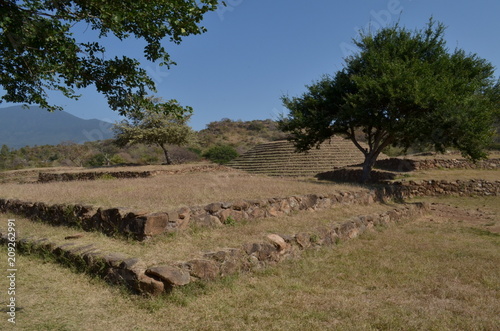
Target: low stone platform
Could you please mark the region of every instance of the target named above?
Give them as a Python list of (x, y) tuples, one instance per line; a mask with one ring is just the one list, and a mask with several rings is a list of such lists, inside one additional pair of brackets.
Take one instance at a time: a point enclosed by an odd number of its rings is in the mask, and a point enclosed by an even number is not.
[(178, 261), (158, 266), (149, 266), (140, 259), (117, 253), (104, 252), (94, 245), (77, 245), (77, 238), (67, 237), (68, 243), (53, 243), (44, 238), (14, 238), (0, 233), (0, 244), (14, 243), (18, 251), (25, 254), (31, 254), (50, 255), (62, 264), (74, 266), (83, 271), (100, 277), (111, 283), (125, 286), (134, 293), (150, 295), (159, 295), (163, 293), (167, 293), (175, 287), (182, 286), (198, 280), (211, 280), (240, 272), (250, 271), (278, 263), (286, 259), (297, 257), (302, 250), (323, 246), (336, 245), (338, 241), (352, 239), (377, 226), (382, 226), (412, 219), (426, 213), (429, 208), (426, 203), (408, 204), (381, 214), (363, 215), (351, 218), (340, 224), (336, 222), (307, 232), (292, 234), (269, 234), (260, 242), (247, 243), (235, 248), (225, 248), (211, 252), (200, 252), (199, 257), (188, 261)]

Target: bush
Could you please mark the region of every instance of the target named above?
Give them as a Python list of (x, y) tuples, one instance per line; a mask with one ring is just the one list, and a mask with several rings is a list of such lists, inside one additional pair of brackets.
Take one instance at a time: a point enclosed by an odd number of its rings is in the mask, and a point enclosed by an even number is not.
[(220, 164), (225, 164), (229, 162), (235, 158), (239, 155), (237, 151), (231, 146), (227, 145), (219, 145), (211, 148), (206, 152), (205, 152), (203, 156), (213, 162)]
[(107, 161), (105, 155), (101, 153), (93, 155), (90, 159), (89, 159), (86, 161), (84, 165), (88, 167), (98, 167), (103, 166), (107, 164)]
[(180, 164), (200, 161), (201, 158), (200, 155), (193, 151), (184, 147), (170, 145), (168, 148), (172, 159), (175, 164)]

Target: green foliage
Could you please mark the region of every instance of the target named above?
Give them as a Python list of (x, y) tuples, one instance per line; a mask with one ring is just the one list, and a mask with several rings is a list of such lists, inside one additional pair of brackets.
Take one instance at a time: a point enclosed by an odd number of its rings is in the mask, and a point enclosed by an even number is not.
[(229, 162), (238, 156), (238, 152), (231, 146), (227, 145), (219, 145), (211, 148), (202, 155), (211, 161), (220, 164), (225, 164)]
[[(130, 164), (159, 164), (161, 159), (162, 151), (160, 148), (139, 144), (120, 148), (115, 145), (113, 140), (104, 140), (106, 141), (88, 142), (84, 144), (76, 144), (67, 142), (59, 145), (49, 145), (29, 147), (25, 147), (17, 150), (6, 147), (3, 155), (0, 147), (0, 170), (9, 170), (27, 168), (32, 168), (64, 166), (84, 166), (93, 167), (109, 165)], [(186, 148), (174, 146), (168, 146), (171, 156), (175, 163), (185, 163), (198, 161), (200, 157)]]
[(5, 91), (0, 100), (17, 103), (36, 104), (51, 111), (62, 108), (50, 104), (47, 98), (47, 90), (58, 90), (66, 97), (75, 99), (79, 98), (74, 89), (84, 88), (92, 85), (107, 98), (109, 106), (123, 115), (136, 112), (143, 107), (153, 107), (160, 111), (170, 111), (168, 104), (154, 104), (146, 97), (148, 90), (154, 91), (156, 85), (136, 59), (125, 57), (114, 57), (106, 56), (104, 45), (98, 42), (79, 42), (74, 38), (73, 27), (79, 23), (99, 32), (99, 38), (114, 36), (121, 40), (136, 38), (145, 40), (144, 55), (148, 61), (156, 61), (167, 68), (174, 64), (161, 42), (167, 38), (178, 45), (184, 37), (205, 32), (205, 28), (199, 26), (204, 14), (217, 8), (218, 0), (202, 0), (198, 1), (184, 0), (167, 1), (163, 0), (139, 1), (126, 0), (122, 1), (61, 1), (35, 0), (33, 1), (2, 1), (0, 19), (0, 83)]
[(229, 216), (223, 221), (224, 225), (235, 226), (237, 223), (237, 221), (233, 218), (230, 216)]
[(270, 119), (264, 120), (242, 121), (233, 121), (229, 119), (223, 119), (220, 121), (212, 122), (208, 124), (206, 128), (198, 132), (198, 140), (203, 147), (208, 148), (218, 145), (231, 144), (241, 154), (247, 151), (258, 144), (270, 141), (285, 139), (285, 134), (279, 130), (276, 122)]
[[(168, 105), (173, 111), (166, 113), (159, 113), (153, 108), (143, 108), (140, 113), (129, 114), (129, 120), (123, 120), (122, 122), (115, 124), (113, 130), (116, 136), (116, 144), (119, 146), (125, 146), (131, 144), (143, 143), (149, 145), (158, 145), (164, 152), (167, 164), (172, 164), (172, 161), (165, 145), (185, 145), (189, 143), (193, 135), (192, 129), (187, 124), (191, 116), (183, 111), (181, 106), (174, 100), (169, 100)], [(156, 98), (152, 98), (153, 104), (159, 104), (160, 99)]]
[(127, 162), (126, 161), (122, 156), (115, 154), (117, 155), (113, 155), (110, 159), (111, 164), (115, 164), (115, 165), (119, 164), (123, 164)]
[(85, 166), (92, 167), (98, 167), (103, 166), (107, 164), (107, 161), (105, 155), (101, 153), (97, 154), (96, 154), (89, 159), (85, 164)]
[(100, 176), (99, 177), (100, 180), (114, 180), (117, 178), (112, 175), (108, 173), (105, 173)]
[(188, 148), (187, 149), (187, 150), (199, 156), (203, 155), (202, 154), (202, 150), (200, 148), (194, 147), (190, 147)]
[[(291, 112), (280, 120), (280, 128), (288, 133), (298, 150), (307, 150), (330, 138), (334, 133), (350, 138), (365, 156), (363, 181), (368, 180), (371, 169), (379, 154), (388, 146), (408, 148), (413, 144), (429, 145), (442, 152), (448, 147), (454, 147), (475, 161), (486, 156), (485, 148), (491, 143), (493, 119), (499, 108), (499, 83), (494, 81), (494, 68), (490, 63), (474, 54), (468, 55), (462, 50), (448, 51), (445, 44), (443, 24), (434, 24), (432, 18), (424, 30), (410, 31), (397, 25), (382, 29), (374, 34), (362, 34), (356, 42), (360, 52), (346, 59), (345, 68), (332, 76), (325, 76), (319, 81), (307, 87), (309, 91), (298, 97), (282, 97), (283, 103)], [(367, 146), (360, 144), (356, 132), (363, 131)]]

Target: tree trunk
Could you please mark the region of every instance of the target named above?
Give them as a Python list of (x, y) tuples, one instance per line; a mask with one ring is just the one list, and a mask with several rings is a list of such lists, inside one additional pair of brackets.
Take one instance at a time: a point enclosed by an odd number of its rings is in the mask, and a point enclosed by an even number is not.
[(165, 156), (167, 166), (168, 165), (172, 165), (173, 163), (169, 153), (165, 146), (161, 145), (159, 146), (161, 147), (163, 151)]
[(361, 181), (364, 185), (365, 184), (371, 181), (371, 172), (376, 160), (378, 156), (379, 155), (374, 155), (368, 154), (365, 156), (365, 160), (363, 164), (363, 168)]

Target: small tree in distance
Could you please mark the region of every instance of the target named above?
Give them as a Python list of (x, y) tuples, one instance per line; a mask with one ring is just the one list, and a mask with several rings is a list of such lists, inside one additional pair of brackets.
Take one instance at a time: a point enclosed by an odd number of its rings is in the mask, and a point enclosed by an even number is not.
[[(498, 98), (499, 82), (495, 82), (493, 65), (474, 54), (470, 55), (458, 49), (450, 53), (443, 38), (445, 27), (441, 24), (435, 24), (431, 18), (425, 30), (410, 31), (397, 25), (382, 29), (374, 34), (363, 34), (354, 42), (360, 49), (359, 53), (347, 58), (344, 69), (331, 76), (325, 76), (319, 81), (307, 87), (309, 91), (298, 97), (283, 96), (282, 100), (290, 115), (279, 120), (280, 129), (288, 133), (298, 151), (306, 151), (337, 134), (350, 139), (364, 155), (362, 183), (369, 181), (373, 165), (384, 148), (390, 145), (407, 149), (414, 142), (432, 145), (437, 151), (444, 152), (446, 147), (455, 147), (472, 160), (477, 160), (486, 157), (485, 149), (492, 141), (494, 117), (499, 108)], [(355, 136), (357, 131), (363, 131), (368, 146), (364, 147)]]
[[(162, 105), (167, 105), (170, 109), (166, 111), (160, 112), (150, 109), (144, 109), (139, 113), (128, 114), (129, 120), (124, 120), (114, 125), (113, 130), (115, 133), (115, 142), (119, 147), (140, 143), (159, 146), (164, 152), (166, 164), (170, 165), (173, 163), (166, 145), (175, 145), (182, 146), (189, 143), (193, 135), (192, 129), (187, 124), (191, 116), (191, 108), (183, 108), (175, 100), (171, 100), (166, 103), (162, 103)], [(158, 98), (154, 98), (153, 103), (157, 104), (162, 100)]]

